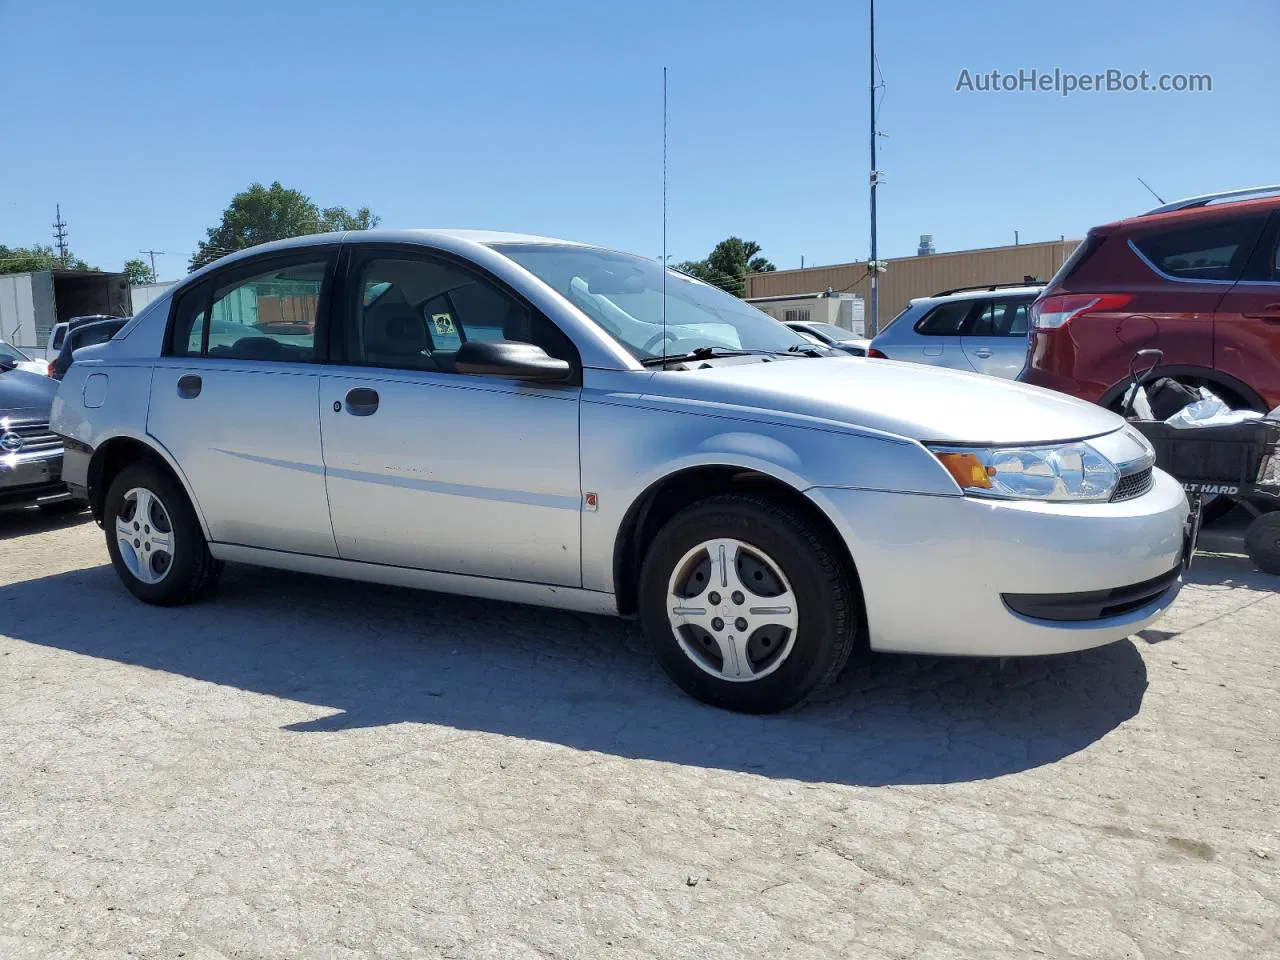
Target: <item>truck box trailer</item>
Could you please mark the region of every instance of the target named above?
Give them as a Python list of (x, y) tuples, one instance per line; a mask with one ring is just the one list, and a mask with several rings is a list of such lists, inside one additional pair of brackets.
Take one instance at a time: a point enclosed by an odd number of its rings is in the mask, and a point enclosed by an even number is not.
[(0, 275), (0, 339), (24, 349), (43, 351), (54, 324), (78, 316), (101, 314), (131, 317), (132, 311), (129, 279), (127, 273), (54, 269), (34, 272)]

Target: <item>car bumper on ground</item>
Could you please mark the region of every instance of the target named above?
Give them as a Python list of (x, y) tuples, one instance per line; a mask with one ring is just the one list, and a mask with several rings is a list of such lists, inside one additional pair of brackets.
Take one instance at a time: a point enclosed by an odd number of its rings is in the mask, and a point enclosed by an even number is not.
[(1172, 478), (1157, 469), (1151, 491), (1139, 498), (1117, 503), (1079, 504), (995, 501), (964, 497), (939, 497), (834, 488), (813, 488), (807, 493), (838, 526), (857, 565), (865, 601), (871, 648), (879, 651), (947, 655), (1014, 656), (1060, 653), (1090, 648), (1122, 639), (1151, 624), (1171, 605), (1181, 586), (1180, 571), (1186, 545), (1188, 506), (1183, 490)]
[(0, 455), (0, 507), (34, 503), (49, 503), (70, 499), (70, 494), (61, 477), (62, 465), (62, 451), (26, 456), (20, 454)]

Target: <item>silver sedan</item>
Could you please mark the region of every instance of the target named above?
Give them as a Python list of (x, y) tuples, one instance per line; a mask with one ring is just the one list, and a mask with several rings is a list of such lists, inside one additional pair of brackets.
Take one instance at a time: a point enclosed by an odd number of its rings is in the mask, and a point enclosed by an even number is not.
[(814, 354), (802, 336), (727, 293), (634, 255), (546, 238), (477, 232), (368, 231), (308, 237), (247, 250), (204, 267), (154, 303), (66, 375), (55, 401), (53, 428), (66, 439), (64, 479), (90, 502), (123, 585), (148, 604), (183, 604), (206, 596), (226, 561), (639, 618), (664, 668), (692, 696), (735, 710), (767, 712), (795, 704), (833, 679), (856, 650), (1001, 656), (1058, 653), (1109, 643), (1150, 625), (1175, 599), (1188, 543), (1182, 488), (1153, 467), (1153, 450), (1115, 414), (1052, 392), (950, 370)]

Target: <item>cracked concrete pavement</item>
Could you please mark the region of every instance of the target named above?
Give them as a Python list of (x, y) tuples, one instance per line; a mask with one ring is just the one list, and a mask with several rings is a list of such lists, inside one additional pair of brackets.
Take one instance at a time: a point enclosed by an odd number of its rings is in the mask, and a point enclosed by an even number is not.
[(855, 666), (815, 703), (778, 717), (735, 717), (689, 701), (666, 680), (631, 623), (236, 567), (213, 602), (174, 611), (145, 608), (119, 587), (94, 524), (26, 512), (0, 517), (0, 958), (641, 958), (1199, 958), (1280, 956), (1280, 584), (1236, 557), (1201, 558), (1172, 615), (1140, 637), (1084, 654), (1007, 662), (878, 656)]

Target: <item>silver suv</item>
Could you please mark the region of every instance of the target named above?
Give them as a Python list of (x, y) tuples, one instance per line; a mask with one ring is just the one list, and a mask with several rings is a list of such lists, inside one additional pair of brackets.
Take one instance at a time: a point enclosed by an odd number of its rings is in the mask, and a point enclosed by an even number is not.
[(769, 712), (795, 703), (836, 677), (855, 649), (1004, 656), (1077, 650), (1117, 640), (1153, 622), (1178, 594), (1187, 507), (1180, 485), (1154, 469), (1152, 448), (1118, 416), (1100, 407), (1013, 383), (848, 356), (818, 356), (800, 335), (735, 297), (641, 257), (545, 238), (473, 232), (369, 231), (289, 240), (236, 254), (198, 271), (69, 368), (54, 402), (53, 428), (66, 439), (63, 479), (90, 500), (120, 580), (143, 602), (185, 604), (210, 592), (225, 561), (639, 618), (663, 666), (690, 695), (733, 709)]
[(1044, 286), (1021, 284), (998, 284), (951, 290), (929, 297), (913, 299), (902, 313), (872, 340), (870, 347), (873, 356), (976, 372), (1009, 379), (1015, 379), (1025, 366), (1028, 341), (1028, 311)]

